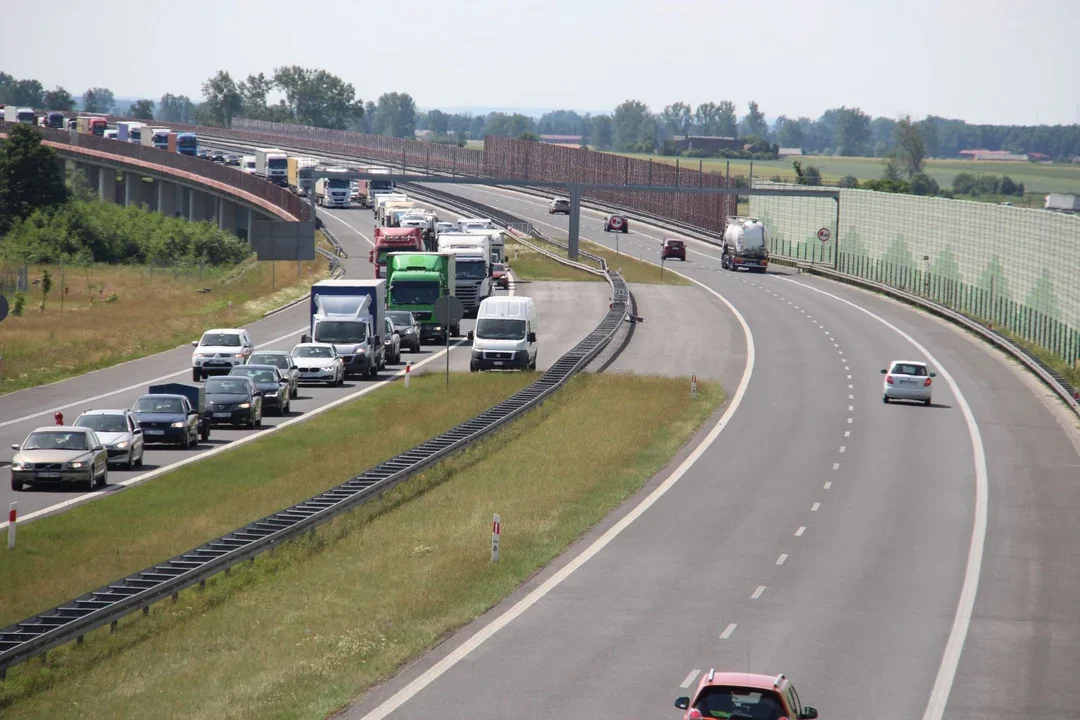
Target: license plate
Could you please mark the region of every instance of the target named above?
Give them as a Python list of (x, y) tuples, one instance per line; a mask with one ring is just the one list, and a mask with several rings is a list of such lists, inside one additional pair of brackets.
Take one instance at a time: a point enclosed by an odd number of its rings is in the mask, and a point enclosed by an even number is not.
[(159, 429), (148, 429), (143, 432), (148, 435), (164, 435), (166, 431)]
[(231, 417), (231, 413), (227, 412), (216, 412), (211, 415), (216, 418), (227, 418)]
[(38, 472), (37, 477), (44, 479), (56, 479), (60, 478), (60, 473), (54, 472)]
[(493, 364), (496, 366), (500, 366), (504, 365), (504, 361), (499, 360), (495, 360)]

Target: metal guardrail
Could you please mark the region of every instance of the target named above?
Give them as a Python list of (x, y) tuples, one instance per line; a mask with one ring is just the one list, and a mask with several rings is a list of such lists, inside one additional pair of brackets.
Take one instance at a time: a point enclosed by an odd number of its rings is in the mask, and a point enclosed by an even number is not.
[[(91, 150), (117, 156), (118, 161), (131, 159), (158, 165), (231, 186), (264, 200), (299, 220), (307, 220), (309, 207), (306, 202), (286, 189), (237, 169), (195, 157), (136, 144), (112, 140), (96, 136), (38, 127), (46, 140), (54, 144)], [(0, 121), (0, 133), (8, 133), (19, 124)]]
[(481, 414), (322, 493), (160, 563), (106, 585), (46, 611), (0, 630), (0, 679), (5, 678), (7, 669), (108, 624), (114, 629), (119, 619), (140, 609), (147, 613), (152, 604), (190, 587), (324, 523), (364, 503), (484, 437), (501, 426), (537, 406), (595, 358), (608, 345), (624, 321), (630, 296), (626, 283), (617, 272), (605, 272), (612, 289), (612, 303), (600, 324), (529, 386)]

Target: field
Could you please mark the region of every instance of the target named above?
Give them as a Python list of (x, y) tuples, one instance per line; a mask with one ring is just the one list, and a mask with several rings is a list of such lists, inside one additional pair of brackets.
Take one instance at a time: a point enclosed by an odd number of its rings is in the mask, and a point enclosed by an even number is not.
[[(697, 399), (690, 399), (687, 379), (613, 375), (579, 376), (546, 404), (461, 455), (400, 486), (379, 501), (342, 516), (329, 525), (209, 581), (205, 589), (184, 591), (176, 603), (159, 602), (147, 618), (137, 614), (121, 622), (114, 636), (102, 629), (87, 637), (84, 646), (70, 644), (51, 652), (47, 665), (37, 661), (13, 669), (0, 689), (0, 705), (6, 718), (139, 718), (161, 716), (163, 708), (182, 708), (185, 718), (324, 718), (504, 598), (661, 469), (724, 399), (716, 384), (699, 383)], [(313, 452), (324, 458), (354, 450), (354, 435), (343, 428), (332, 440), (271, 472), (267, 482), (309, 466), (304, 459)], [(503, 531), (500, 563), (489, 563), (491, 513), (501, 514)], [(442, 380), (435, 377), (414, 387), (414, 393), (433, 393)]]
[[(263, 313), (306, 294), (311, 283), (326, 276), (327, 261), (319, 258), (310, 262), (297, 262), (257, 262), (253, 259), (231, 268), (164, 268), (144, 266), (93, 265), (80, 267), (31, 266), (27, 269), (30, 286), (22, 316), (9, 315), (0, 325), (0, 394), (36, 386), (169, 349), (198, 338), (207, 327), (244, 325), (260, 317)], [(40, 284), (45, 268), (51, 273), (53, 288), (45, 297)], [(14, 304), (14, 294), (8, 297), (9, 306)]]
[[(1050, 192), (1080, 193), (1080, 165), (1000, 162), (979, 162), (954, 159), (927, 161), (926, 170), (942, 187), (951, 186), (955, 175), (961, 172), (995, 175), (1008, 174), (1016, 183), (1024, 183), (1026, 192), (1041, 195)], [(880, 178), (884, 168), (884, 160), (879, 158), (816, 156), (798, 158), (804, 166), (812, 165), (820, 169), (824, 182), (834, 182), (847, 175), (853, 175), (861, 181)], [(680, 167), (695, 170), (701, 165), (705, 171), (725, 173), (729, 161), (731, 176), (748, 176), (750, 172), (750, 161), (742, 160), (678, 158)], [(769, 179), (776, 175), (794, 181), (795, 175), (791, 159), (771, 161), (753, 161), (753, 177)], [(674, 164), (677, 158), (624, 153), (632, 157)]]

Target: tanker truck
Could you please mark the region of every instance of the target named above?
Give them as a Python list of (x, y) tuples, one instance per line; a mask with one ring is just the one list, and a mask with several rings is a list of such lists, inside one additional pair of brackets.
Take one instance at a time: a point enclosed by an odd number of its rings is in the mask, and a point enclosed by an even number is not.
[(734, 271), (745, 269), (751, 272), (765, 273), (767, 269), (769, 255), (768, 250), (768, 234), (764, 224), (756, 217), (728, 217), (725, 231), (721, 262), (723, 268)]

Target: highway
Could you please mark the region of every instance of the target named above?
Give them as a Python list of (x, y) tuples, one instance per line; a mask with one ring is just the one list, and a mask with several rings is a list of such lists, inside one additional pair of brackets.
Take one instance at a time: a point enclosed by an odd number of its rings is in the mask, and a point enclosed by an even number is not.
[[(0, 484), (0, 505), (18, 502), (20, 521), (26, 521), (113, 493), (161, 474), (164, 469), (214, 451), (236, 441), (258, 435), (279, 424), (293, 420), (362, 391), (399, 373), (407, 362), (414, 363), (414, 375), (445, 370), (444, 362), (433, 362), (445, 354), (441, 347), (425, 345), (419, 354), (403, 352), (401, 365), (389, 366), (377, 381), (352, 379), (339, 388), (304, 384), (286, 416), (264, 415), (263, 427), (252, 430), (215, 426), (209, 440), (189, 450), (156, 445), (147, 445), (144, 466), (131, 471), (110, 467), (108, 486), (92, 490), (70, 486), (28, 488), (16, 493), (6, 481)], [(182, 347), (60, 382), (5, 395), (0, 403), (0, 441), (7, 450), (6, 460), (10, 460), (12, 444), (19, 444), (34, 428), (53, 424), (53, 413), (60, 409), (66, 422), (73, 423), (81, 411), (92, 408), (129, 408), (149, 385), (165, 382), (191, 382), (191, 346)], [(605, 283), (574, 283), (571, 289), (564, 283), (519, 283), (535, 298), (542, 323), (538, 337), (541, 344), (537, 368), (542, 370), (591, 331), (606, 313), (609, 290)], [(350, 257), (343, 261), (348, 277), (371, 278), (372, 266), (368, 260), (372, 216), (369, 210), (319, 211)], [(308, 314), (306, 301), (246, 326), (259, 349), (292, 349), (306, 329)], [(450, 371), (468, 372), (468, 345), (453, 347), (452, 340)], [(462, 334), (473, 328), (474, 321), (465, 319), (461, 326)], [(570, 289), (577, 293), (578, 303), (565, 302)]]
[[(1073, 519), (1080, 501), (1076, 423), (1009, 361), (938, 320), (874, 295), (781, 268), (762, 276), (722, 271), (715, 247), (689, 240), (688, 262), (668, 264), (731, 302), (725, 321), (705, 324), (696, 321), (700, 296), (686, 295), (681, 308), (661, 309), (642, 325), (677, 349), (689, 332), (722, 339), (710, 367), (692, 345), (692, 371), (720, 379), (734, 396), (725, 418), (717, 419), (648, 487), (518, 592), (345, 712), (344, 717), (487, 717), (511, 703), (555, 717), (678, 717), (671, 703), (711, 668), (788, 674), (806, 702), (829, 718), (995, 718), (1071, 716), (1080, 699), (1070, 671), (1080, 665), (1080, 625), (1073, 610), (1080, 577), (1068, 561), (1080, 550)], [(881, 402), (882, 366), (899, 358), (928, 359), (938, 372), (933, 407)], [(529, 219), (556, 236), (566, 233), (566, 218), (547, 215), (545, 199), (491, 189), (461, 188), (462, 194)], [(662, 233), (632, 221), (632, 233), (619, 237), (620, 249), (656, 262)], [(582, 237), (614, 246), (597, 212), (582, 217)], [(636, 369), (649, 365), (648, 353), (635, 337)], [(751, 332), (744, 335), (736, 311)]]

